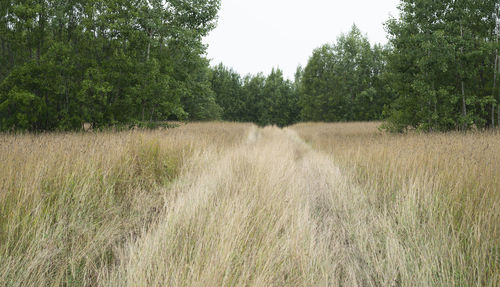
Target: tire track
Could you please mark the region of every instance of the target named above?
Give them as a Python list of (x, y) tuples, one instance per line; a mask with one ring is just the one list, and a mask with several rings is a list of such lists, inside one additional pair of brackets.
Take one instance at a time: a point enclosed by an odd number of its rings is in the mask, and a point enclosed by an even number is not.
[[(244, 143), (227, 151), (221, 155), (210, 151), (197, 158), (192, 171), (186, 173), (173, 187), (171, 193), (177, 196), (168, 198), (169, 203), (157, 226), (132, 243), (123, 251), (118, 268), (109, 274), (103, 274), (106, 286), (143, 286), (351, 286), (390, 285), (396, 282), (399, 270), (397, 254), (387, 254), (383, 245), (390, 239), (390, 224), (383, 221), (370, 205), (367, 196), (344, 175), (329, 156), (314, 150), (302, 140), (292, 129), (265, 128), (252, 128)], [(386, 232), (389, 236), (378, 239), (373, 235)], [(379, 273), (384, 275), (379, 278), (372, 276)]]

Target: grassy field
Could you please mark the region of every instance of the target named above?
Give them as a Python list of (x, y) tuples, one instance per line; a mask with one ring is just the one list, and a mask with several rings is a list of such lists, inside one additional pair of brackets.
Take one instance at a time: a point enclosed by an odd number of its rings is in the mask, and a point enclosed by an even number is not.
[[(374, 247), (368, 253), (372, 255), (366, 259), (370, 266), (378, 266), (382, 272), (371, 270), (373, 278), (396, 272), (400, 282), (426, 286), (500, 286), (500, 132), (486, 132), (394, 135), (378, 132), (377, 123), (348, 123), (343, 124), (300, 124), (294, 127), (301, 137), (315, 148), (333, 156), (335, 162), (351, 176), (352, 181), (363, 189), (371, 210), (375, 212), (385, 226), (368, 238), (360, 238), (360, 242), (373, 240)], [(387, 257), (393, 253), (398, 255), (394, 258)]]
[(198, 157), (205, 153), (217, 154), (241, 142), (246, 136), (249, 125), (216, 124), (192, 124), (165, 131), (137, 131), (113, 133), (97, 133), (24, 135), (4, 135), (0, 136), (0, 223), (0, 286), (94, 286), (101, 281), (101, 273), (117, 264), (117, 256), (125, 242), (133, 241), (153, 225), (166, 204), (172, 182), (189, 167), (189, 158)]
[(285, 129), (273, 127), (259, 128), (251, 124), (206, 123), (184, 125), (174, 129), (151, 131), (26, 135), (0, 135), (0, 274), (0, 286), (500, 286), (500, 136), (498, 132), (472, 133), (391, 135), (379, 132), (375, 123), (327, 124), (301, 124)]

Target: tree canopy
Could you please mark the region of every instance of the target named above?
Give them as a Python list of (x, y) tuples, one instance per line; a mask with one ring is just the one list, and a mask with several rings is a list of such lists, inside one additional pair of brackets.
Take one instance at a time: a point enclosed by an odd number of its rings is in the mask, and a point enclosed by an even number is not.
[(500, 5), (497, 0), (448, 0), (442, 1), (420, 0), (400, 0), (400, 17), (389, 19), (385, 26), (389, 36), (388, 45), (371, 44), (368, 39), (355, 25), (334, 42), (315, 49), (305, 66), (298, 68), (294, 79), (287, 79), (280, 69), (273, 69), (269, 74), (243, 75), (224, 65), (210, 66), (202, 39), (215, 27), (220, 0), (91, 0), (14, 0), (0, 2), (0, 127), (0, 131), (19, 130), (75, 130), (90, 122), (94, 127), (174, 120), (217, 120), (254, 122), (260, 125), (286, 126), (301, 121), (360, 121), (383, 120), (388, 130), (400, 132), (410, 129), (428, 131), (466, 130), (472, 128), (488, 128), (500, 125), (500, 86), (497, 81), (500, 70), (499, 44), (500, 30)]
[(200, 39), (214, 28), (219, 5), (219, 0), (190, 0), (176, 1), (154, 0), (96, 0), (90, 1), (68, 0), (42, 0), (24, 1), (3, 1), (0, 7), (0, 44), (1, 48), (0, 67), (0, 128), (7, 129), (50, 130), (79, 128), (83, 122), (90, 122), (96, 126), (137, 121), (168, 119), (198, 119), (213, 118), (217, 111), (214, 95), (210, 89), (208, 63), (202, 56), (206, 50)]
[(327, 44), (315, 50), (301, 76), (300, 88), (301, 96), (300, 102), (302, 110), (301, 114), (303, 120), (322, 121), (364, 121), (380, 119), (383, 107), (390, 99), (389, 94), (385, 92), (384, 85), (381, 81), (382, 73), (385, 66), (384, 56), (385, 48), (379, 45), (371, 46), (368, 40), (354, 24), (349, 33), (341, 35), (333, 45)]
[(399, 19), (390, 19), (386, 25), (392, 49), (388, 56), (387, 80), (396, 98), (386, 112), (389, 128), (400, 131), (410, 127), (428, 131), (433, 130), (467, 129), (473, 126), (486, 127), (495, 125), (495, 108), (500, 100), (497, 79), (498, 62), (499, 12), (499, 3), (495, 0), (474, 1), (470, 0), (449, 0), (443, 1), (413, 0), (402, 0), (400, 6), (401, 15)]

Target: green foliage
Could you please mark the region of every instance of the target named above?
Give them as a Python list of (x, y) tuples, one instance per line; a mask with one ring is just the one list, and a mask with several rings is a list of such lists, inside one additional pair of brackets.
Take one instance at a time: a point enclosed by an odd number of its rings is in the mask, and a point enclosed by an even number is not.
[(493, 127), (500, 124), (500, 74), (499, 40), (500, 36), (500, 4), (495, 0), (476, 1), (466, 0), (455, 1), (401, 0), (399, 18), (389, 20), (386, 24), (390, 42), (387, 46), (371, 45), (355, 24), (349, 33), (341, 35), (335, 43), (322, 46), (315, 50), (304, 68), (298, 67), (294, 81), (287, 80), (278, 68), (266, 76), (262, 74), (242, 76), (221, 64), (212, 68), (203, 56), (207, 50), (201, 41), (215, 26), (220, 0), (187, 0), (179, 1), (141, 0), (133, 2), (122, 0), (22, 1), (2, 1), (0, 8), (0, 130), (79, 130), (85, 122), (97, 128), (108, 126), (129, 126), (139, 122), (161, 122), (169, 120), (218, 120), (252, 122), (262, 125), (287, 126), (300, 120), (313, 121), (364, 121), (385, 119), (387, 130), (401, 132), (410, 128), (425, 131), (443, 131), (460, 129)]
[(263, 126), (270, 125), (276, 125), (281, 127), (290, 125), (298, 121), (299, 110), (298, 101), (298, 93), (293, 82), (284, 79), (282, 70), (275, 69), (266, 77), (261, 74), (253, 76), (247, 76), (243, 79), (234, 71), (220, 64), (212, 69), (211, 89), (216, 93), (216, 100), (222, 109), (222, 119), (229, 121), (249, 122), (253, 122)]
[(399, 19), (390, 19), (386, 25), (393, 51), (388, 58), (387, 78), (397, 98), (385, 111), (390, 126), (400, 132), (410, 127), (426, 131), (435, 130), (467, 129), (473, 126), (484, 127), (494, 124), (494, 120), (488, 121), (495, 116), (494, 106), (498, 103), (498, 85), (496, 84), (495, 59), (498, 53), (498, 35), (499, 5), (495, 0), (483, 1), (445, 1), (403, 0), (400, 5), (401, 15)]
[(273, 124), (281, 127), (293, 124), (298, 121), (298, 97), (292, 82), (284, 79), (282, 71), (278, 69), (273, 69), (266, 79), (263, 89), (262, 97), (258, 103), (258, 109), (260, 109), (258, 120), (256, 122), (262, 125), (266, 125)]
[(380, 119), (384, 104), (390, 101), (390, 94), (386, 92), (381, 76), (385, 65), (384, 48), (376, 45), (372, 48), (366, 37), (362, 35), (357, 27), (353, 26), (348, 34), (340, 36), (334, 45), (325, 45), (315, 50), (307, 65), (300, 76), (300, 96), (301, 116), (303, 120), (314, 121), (363, 121)]
[(11, 89), (0, 105), (0, 113), (7, 116), (3, 117), (2, 118), (1, 126), (11, 126), (16, 129), (26, 130), (30, 129), (40, 116), (41, 108), (41, 101), (33, 94), (23, 90), (19, 90), (18, 87)]
[(208, 75), (208, 61), (202, 58), (205, 48), (200, 39), (214, 28), (220, 0), (163, 1), (153, 0), (131, 2), (122, 0), (72, 1), (22, 1), (14, 0), (0, 3), (0, 130), (20, 129), (35, 130), (63, 130), (80, 128), (84, 122), (90, 122), (96, 127), (117, 124), (125, 124), (137, 121), (161, 121), (171, 119), (217, 119), (219, 110), (211, 89)]
[(210, 72), (207, 62), (207, 66), (204, 66), (192, 72), (188, 73), (181, 87), (182, 95), (181, 100), (185, 110), (189, 116), (189, 119), (198, 121), (219, 120), (221, 117), (222, 109), (217, 103), (215, 93), (212, 91), (210, 81)]
[(218, 65), (211, 70), (211, 88), (214, 92), (216, 96), (216, 102), (222, 109), (222, 119), (229, 121), (244, 121), (243, 116), (249, 111), (245, 111), (246, 102), (243, 97), (242, 80), (239, 74), (232, 70), (227, 68), (221, 64)]

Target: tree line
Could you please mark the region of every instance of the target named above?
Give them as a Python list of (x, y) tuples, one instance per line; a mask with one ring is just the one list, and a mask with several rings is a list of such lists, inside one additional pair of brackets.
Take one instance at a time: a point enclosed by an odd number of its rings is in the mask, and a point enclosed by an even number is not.
[(389, 38), (388, 45), (371, 45), (366, 36), (354, 25), (349, 32), (338, 37), (335, 42), (315, 49), (304, 68), (298, 67), (294, 80), (286, 79), (280, 69), (273, 69), (268, 75), (260, 74), (243, 76), (222, 64), (211, 67), (201, 40), (215, 27), (220, 1), (216, 0), (29, 0), (2, 1), (0, 10), (0, 130), (77, 130), (86, 122), (98, 126), (177, 120), (219, 120), (253, 122), (262, 125), (286, 126), (301, 121), (360, 121), (383, 120), (385, 129), (401, 132), (410, 129), (430, 131), (465, 130), (471, 128), (490, 128), (500, 124), (500, 58), (498, 54), (500, 29), (500, 4), (495, 0), (447, 0), (441, 1), (419, 0), (400, 0), (400, 17), (389, 19), (385, 25)]
[(389, 36), (391, 51), (387, 56), (386, 77), (395, 98), (384, 115), (390, 129), (400, 131), (410, 127), (425, 130), (436, 130), (443, 131), (457, 129), (465, 130), (472, 127), (487, 128), (500, 124), (500, 92), (498, 80), (500, 65), (498, 52), (499, 46), (498, 41), (500, 34), (500, 3), (496, 0), (447, 0), (439, 1), (417, 0), (402, 0), (399, 8), (401, 13), (400, 19), (390, 19), (386, 25)]
[(216, 118), (219, 110), (209, 83), (209, 62), (202, 56), (206, 50), (200, 39), (215, 27), (216, 17), (220, 4), (218, 0), (48, 0), (13, 0), (0, 2), (0, 127), (4, 130), (15, 129), (38, 130), (67, 130), (80, 128), (84, 121), (98, 126), (141, 121), (154, 121), (172, 118), (194, 120)]
[(214, 68), (212, 76), (212, 86), (216, 96), (217, 102), (223, 109), (222, 119), (232, 121), (251, 121), (262, 125), (273, 124), (280, 126), (285, 126), (301, 121), (359, 121), (380, 120), (384, 105), (389, 104), (392, 96), (386, 89), (385, 83), (382, 78), (382, 73), (384, 69), (386, 48), (377, 45), (371, 46), (368, 40), (357, 27), (353, 26), (350, 32), (340, 36), (335, 44), (327, 44), (315, 50), (304, 68), (298, 66), (294, 81), (284, 80), (282, 70), (275, 69), (266, 77), (261, 74), (254, 76), (247, 76), (243, 78), (232, 70), (220, 65)]

